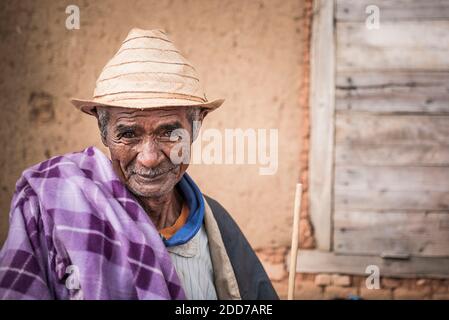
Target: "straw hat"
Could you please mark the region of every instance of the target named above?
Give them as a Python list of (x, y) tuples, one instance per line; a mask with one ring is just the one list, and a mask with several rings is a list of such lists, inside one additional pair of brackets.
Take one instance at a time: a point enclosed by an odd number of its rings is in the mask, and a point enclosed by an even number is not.
[(142, 109), (175, 106), (200, 106), (212, 110), (216, 109), (223, 103), (224, 99), (208, 101), (200, 83), (199, 78), (194, 68), (179, 52), (163, 30), (152, 30), (132, 29), (113, 58), (106, 65), (98, 78), (92, 99), (88, 100), (71, 98), (71, 102), (80, 110), (92, 115), (96, 106), (111, 106)]

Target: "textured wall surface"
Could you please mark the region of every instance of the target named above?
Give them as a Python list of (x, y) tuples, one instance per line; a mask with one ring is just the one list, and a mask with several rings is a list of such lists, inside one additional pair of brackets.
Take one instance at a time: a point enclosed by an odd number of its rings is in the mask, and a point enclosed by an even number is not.
[[(2, 111), (0, 119), (0, 140), (3, 148), (0, 154), (0, 242), (7, 236), (9, 206), (15, 183), (24, 169), (51, 156), (79, 150), (91, 145), (102, 148), (95, 120), (75, 110), (68, 101), (70, 96), (91, 97), (96, 78), (104, 65), (113, 55), (128, 32), (132, 27), (165, 29), (178, 47), (197, 68), (209, 98), (222, 97), (226, 99), (224, 105), (206, 118), (205, 128), (279, 128), (279, 167), (276, 175), (260, 176), (256, 165), (194, 165), (189, 170), (203, 192), (218, 199), (230, 211), (254, 247), (289, 245), (290, 241), (294, 187), (299, 175), (301, 111), (298, 105), (301, 82), (301, 57), (303, 38), (301, 27), (302, 1), (280, 0), (272, 1), (163, 1), (2, 1), (0, 15), (0, 100)], [(67, 31), (65, 7), (70, 4), (78, 5), (81, 12), (81, 29)]]

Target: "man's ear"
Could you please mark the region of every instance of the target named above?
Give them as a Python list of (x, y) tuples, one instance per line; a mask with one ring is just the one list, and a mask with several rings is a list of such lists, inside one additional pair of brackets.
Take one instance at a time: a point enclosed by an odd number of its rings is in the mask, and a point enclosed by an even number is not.
[(209, 110), (205, 108), (202, 108), (200, 109), (199, 120), (202, 122), (206, 116), (209, 112)]
[(97, 119), (97, 123), (99, 123), (99, 117), (98, 115), (97, 108), (95, 108), (91, 110), (92, 115)]
[(209, 112), (210, 111), (204, 108), (200, 108), (199, 115), (198, 113), (198, 117), (195, 121), (195, 123), (193, 127), (192, 128), (193, 137), (192, 138), (192, 142), (195, 141), (198, 136), (204, 119)]

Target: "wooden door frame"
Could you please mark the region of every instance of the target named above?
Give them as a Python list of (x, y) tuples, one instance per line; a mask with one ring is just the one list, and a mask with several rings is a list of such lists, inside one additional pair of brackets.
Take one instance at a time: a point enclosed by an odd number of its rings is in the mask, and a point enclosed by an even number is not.
[(310, 215), (313, 226), (317, 249), (324, 251), (332, 251), (332, 203), (334, 167), (335, 95), (335, 54), (334, 23), (334, 0), (315, 0), (313, 7), (313, 20), (311, 50), (311, 72), (310, 76), (311, 85), (310, 92), (311, 140), (309, 160)]

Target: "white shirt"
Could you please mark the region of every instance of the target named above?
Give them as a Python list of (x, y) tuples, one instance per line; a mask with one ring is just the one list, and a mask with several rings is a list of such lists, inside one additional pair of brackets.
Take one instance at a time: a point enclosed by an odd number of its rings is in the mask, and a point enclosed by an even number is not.
[(214, 275), (210, 254), (207, 234), (203, 223), (200, 229), (194, 237), (186, 243), (178, 246), (167, 247), (168, 250), (188, 300), (217, 300), (217, 295), (214, 283)]

